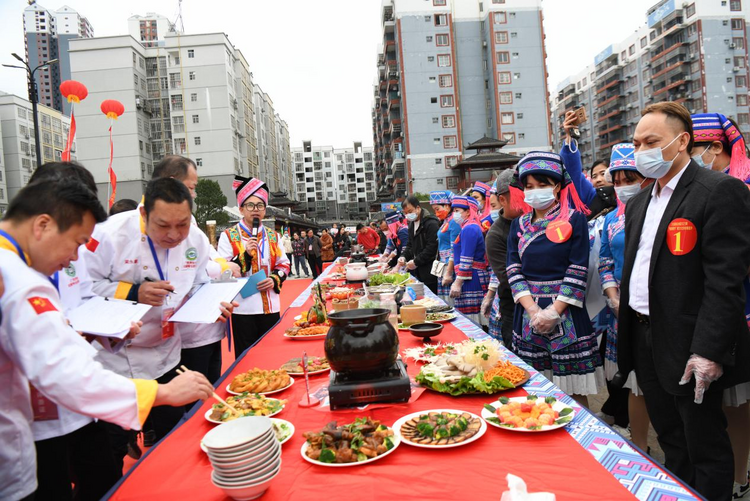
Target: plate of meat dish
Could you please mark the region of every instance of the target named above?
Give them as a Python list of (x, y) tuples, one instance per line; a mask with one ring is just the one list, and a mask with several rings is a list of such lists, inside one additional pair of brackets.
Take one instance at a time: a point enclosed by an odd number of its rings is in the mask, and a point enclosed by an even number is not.
[(398, 446), (400, 442), (393, 429), (389, 428), (378, 421), (366, 418), (357, 418), (351, 423), (339, 426), (336, 421), (327, 424), (323, 429), (313, 432), (307, 432), (302, 435), (307, 439), (301, 449), (302, 458), (313, 464), (329, 467), (344, 467), (361, 465), (378, 460), (392, 453)]
[(465, 411), (450, 409), (438, 409), (434, 410), (416, 412), (403, 417), (396, 421), (393, 427), (396, 433), (406, 444), (418, 447), (440, 449), (457, 447), (469, 444), (479, 439), (487, 431), (487, 424), (479, 416)]

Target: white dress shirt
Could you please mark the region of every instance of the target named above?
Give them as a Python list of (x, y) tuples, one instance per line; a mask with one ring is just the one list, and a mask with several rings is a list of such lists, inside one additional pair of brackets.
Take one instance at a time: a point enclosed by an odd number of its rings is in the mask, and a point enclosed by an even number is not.
[(659, 191), (658, 181), (654, 184), (649, 205), (647, 209), (630, 280), (630, 289), (629, 306), (635, 311), (644, 315), (650, 315), (649, 298), (649, 284), (650, 264), (654, 246), (656, 233), (670, 199), (689, 162)]

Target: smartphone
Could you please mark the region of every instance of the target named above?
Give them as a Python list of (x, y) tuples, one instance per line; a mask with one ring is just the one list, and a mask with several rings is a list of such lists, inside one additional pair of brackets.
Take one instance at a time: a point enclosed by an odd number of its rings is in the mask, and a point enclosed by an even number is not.
[(574, 110), (574, 111), (576, 115), (576, 120), (575, 125), (578, 126), (585, 122), (587, 120), (587, 116), (585, 107), (582, 106), (575, 109)]

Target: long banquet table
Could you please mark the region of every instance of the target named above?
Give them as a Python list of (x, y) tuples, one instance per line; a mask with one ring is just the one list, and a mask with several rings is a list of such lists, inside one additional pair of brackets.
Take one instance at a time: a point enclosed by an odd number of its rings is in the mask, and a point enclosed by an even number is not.
[[(305, 441), (301, 433), (320, 429), (329, 421), (350, 422), (356, 417), (370, 416), (390, 426), (399, 418), (413, 412), (435, 409), (457, 409), (480, 414), (483, 404), (494, 401), (496, 395), (452, 397), (427, 390), (410, 403), (379, 405), (363, 410), (332, 411), (327, 407), (303, 408), (297, 404), (305, 395), (304, 379), (297, 377), (294, 386), (273, 397), (288, 400), (286, 407), (277, 417), (291, 421), (296, 428), (295, 436), (283, 445), (281, 473), (277, 476), (262, 499), (269, 500), (306, 499), (346, 500), (413, 499), (498, 499), (507, 488), (506, 475), (511, 472), (525, 480), (530, 492), (553, 492), (559, 501), (640, 499), (645, 500), (691, 500), (700, 498), (662, 467), (643, 454), (540, 374), (509, 352), (511, 361), (531, 372), (531, 379), (522, 387), (503, 394), (510, 397), (532, 393), (561, 399), (576, 409), (575, 419), (565, 428), (543, 433), (518, 433), (490, 426), (485, 435), (473, 443), (452, 449), (428, 450), (403, 443), (389, 456), (371, 463), (344, 468), (333, 468), (314, 465), (302, 459), (300, 450)], [(216, 425), (205, 420), (204, 415), (214, 402), (209, 401), (195, 407), (172, 432), (148, 452), (110, 492), (106, 498), (119, 501), (181, 499), (219, 500), (230, 499), (211, 483), (211, 465), (199, 446), (200, 438)], [(294, 322), (293, 318), (312, 304), (310, 291), (315, 282), (292, 303), (275, 327), (230, 368), (216, 385), (218, 394), (226, 398), (226, 385), (238, 374), (254, 368), (274, 369), (305, 351), (311, 356), (324, 356), (322, 340), (293, 340), (283, 337), (284, 331)], [(460, 314), (458, 319), (447, 325), (437, 341), (447, 342), (486, 338), (486, 334)], [(406, 332), (399, 332), (401, 349), (419, 346), (421, 341)], [(327, 374), (310, 377), (311, 391), (322, 391), (329, 379)], [(416, 363), (407, 359), (409, 375), (413, 378), (419, 369)]]

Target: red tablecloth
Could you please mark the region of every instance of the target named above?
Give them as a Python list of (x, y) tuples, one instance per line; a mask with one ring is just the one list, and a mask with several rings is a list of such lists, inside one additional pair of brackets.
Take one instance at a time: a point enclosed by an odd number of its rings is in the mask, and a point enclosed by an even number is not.
[[(298, 378), (295, 385), (275, 397), (288, 399), (287, 407), (278, 417), (291, 421), (296, 427), (295, 437), (283, 446), (281, 473), (264, 496), (267, 500), (306, 499), (346, 500), (357, 499), (498, 499), (506, 487), (506, 473), (512, 473), (524, 478), (531, 492), (545, 491), (555, 493), (558, 500), (613, 500), (634, 498), (621, 484), (563, 429), (545, 433), (525, 434), (490, 427), (481, 439), (463, 447), (441, 450), (426, 450), (403, 444), (392, 455), (370, 464), (343, 468), (331, 468), (313, 465), (302, 459), (300, 449), (304, 441), (301, 432), (320, 429), (329, 421), (349, 422), (355, 416), (369, 415), (391, 426), (401, 416), (417, 411), (441, 408), (455, 408), (479, 414), (483, 404), (494, 399), (488, 396), (455, 398), (426, 390), (415, 402), (374, 409), (369, 412), (336, 412), (301, 408), (297, 405), (305, 393), (303, 379)], [(190, 418), (177, 428), (135, 466), (110, 498), (115, 500), (182, 499), (221, 500), (227, 498), (210, 481), (211, 467), (207, 457), (199, 448), (200, 438), (214, 426), (204, 419), (204, 413), (214, 402), (207, 402)], [(322, 340), (294, 341), (281, 336), (302, 308), (290, 308), (276, 327), (241, 359), (220, 384), (217, 393), (226, 397), (226, 384), (237, 374), (256, 367), (268, 369), (277, 367), (306, 350), (309, 355), (324, 355)], [(444, 341), (461, 341), (466, 336), (448, 323), (439, 340)], [(419, 340), (402, 331), (400, 337), (402, 349), (419, 345)], [(311, 377), (311, 387), (322, 385), (327, 375)], [(408, 369), (413, 377), (419, 369), (413, 362)], [(507, 396), (523, 395), (523, 390), (515, 390)]]

